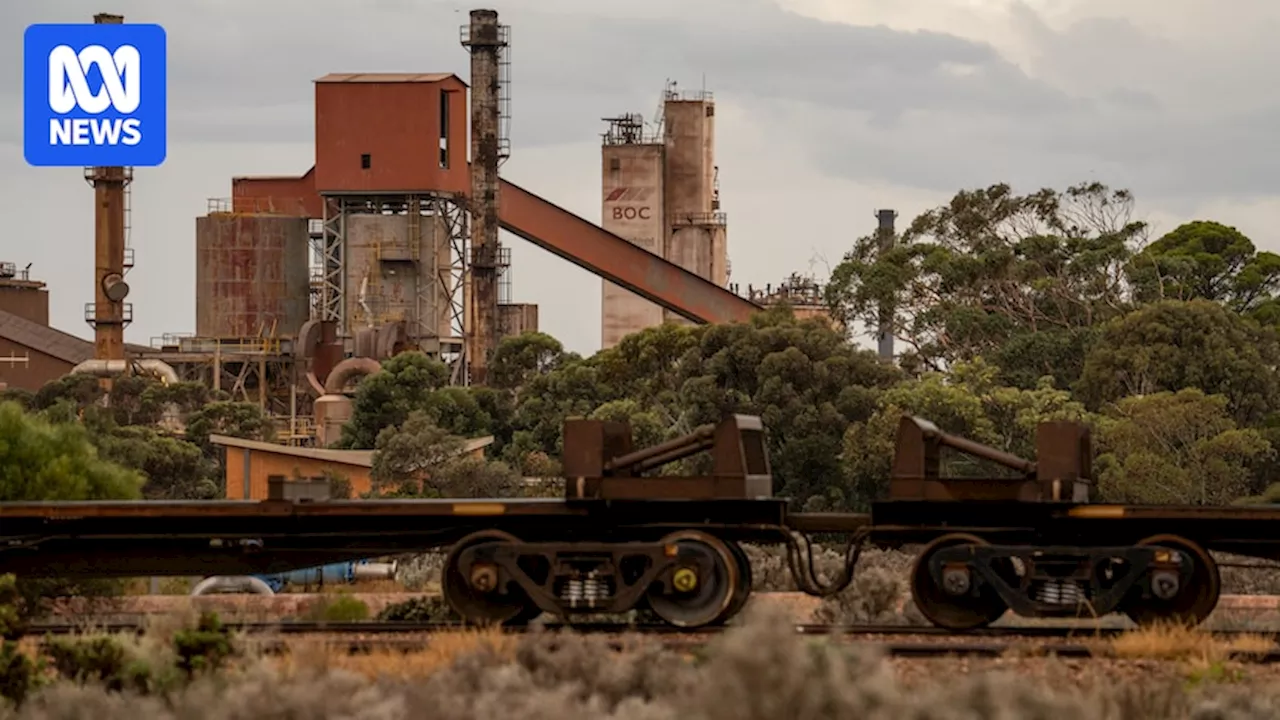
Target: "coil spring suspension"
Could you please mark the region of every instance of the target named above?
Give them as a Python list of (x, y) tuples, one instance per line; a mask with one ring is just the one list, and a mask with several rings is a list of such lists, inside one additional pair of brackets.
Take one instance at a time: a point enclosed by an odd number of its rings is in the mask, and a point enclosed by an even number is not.
[(608, 599), (611, 594), (611, 585), (609, 581), (598, 577), (596, 571), (591, 571), (582, 576), (576, 576), (567, 580), (563, 589), (561, 596), (564, 602), (571, 608), (582, 607), (593, 607)]
[(1068, 580), (1051, 580), (1042, 582), (1036, 589), (1036, 599), (1042, 603), (1058, 605), (1077, 605), (1086, 602), (1087, 598), (1083, 588), (1076, 582)]

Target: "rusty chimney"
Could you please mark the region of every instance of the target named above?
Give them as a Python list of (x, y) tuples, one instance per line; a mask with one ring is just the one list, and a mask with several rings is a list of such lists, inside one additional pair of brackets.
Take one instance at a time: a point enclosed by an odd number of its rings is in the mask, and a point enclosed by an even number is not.
[[(123, 330), (128, 321), (128, 304), (124, 302), (130, 288), (124, 280), (127, 188), (132, 179), (132, 168), (120, 167), (91, 167), (85, 169), (85, 179), (95, 190), (95, 260), (94, 301), (91, 308), (86, 308), (85, 318), (93, 326), (95, 333), (95, 360), (125, 360)], [(94, 16), (94, 24), (123, 24), (123, 15), (100, 13)], [(110, 388), (110, 378), (102, 378), (103, 387)]]
[(466, 295), (470, 309), (470, 327), (467, 332), (466, 360), (470, 383), (485, 384), (487, 377), (487, 366), (498, 341), (499, 199), (500, 130), (500, 53), (506, 44), (506, 37), (495, 10), (478, 9), (471, 11), (467, 35), (463, 43), (471, 52), (471, 193), (470, 197), (471, 231), (470, 286)]

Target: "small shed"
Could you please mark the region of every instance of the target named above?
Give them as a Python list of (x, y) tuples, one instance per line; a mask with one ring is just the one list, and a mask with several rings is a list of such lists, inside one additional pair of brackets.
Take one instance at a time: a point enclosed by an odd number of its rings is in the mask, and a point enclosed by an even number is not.
[[(264, 500), (268, 498), (269, 476), (281, 476), (288, 478), (317, 478), (329, 473), (344, 477), (350, 482), (352, 496), (356, 497), (372, 489), (371, 473), (373, 450), (340, 450), (291, 446), (219, 435), (210, 435), (210, 442), (226, 450), (225, 477), (225, 498), (231, 500), (249, 499)], [(466, 440), (464, 454), (483, 458), (484, 449), (495, 441), (491, 435)]]

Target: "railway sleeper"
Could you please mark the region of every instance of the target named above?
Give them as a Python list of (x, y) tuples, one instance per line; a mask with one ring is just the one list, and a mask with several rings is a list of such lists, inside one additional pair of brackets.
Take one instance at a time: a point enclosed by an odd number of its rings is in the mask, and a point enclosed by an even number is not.
[(936, 625), (961, 630), (989, 624), (1009, 610), (1024, 617), (1098, 617), (1115, 612), (1125, 613), (1141, 625), (1164, 620), (1196, 624), (1204, 620), (1216, 605), (1220, 584), (1216, 567), (1204, 550), (1184, 539), (1167, 536), (1152, 538), (1132, 546), (1046, 546), (992, 545), (971, 536), (955, 535), (939, 539), (922, 553), (913, 576), (912, 594), (922, 613)]
[(446, 563), (443, 588), (447, 600), (456, 611), (470, 622), (518, 623), (545, 612), (562, 617), (585, 614), (616, 614), (647, 607), (673, 626), (692, 628), (725, 622), (742, 608), (751, 590), (750, 569), (746, 556), (737, 546), (700, 531), (677, 531), (658, 541), (590, 542), (524, 542), (506, 534), (486, 531), (458, 542)]

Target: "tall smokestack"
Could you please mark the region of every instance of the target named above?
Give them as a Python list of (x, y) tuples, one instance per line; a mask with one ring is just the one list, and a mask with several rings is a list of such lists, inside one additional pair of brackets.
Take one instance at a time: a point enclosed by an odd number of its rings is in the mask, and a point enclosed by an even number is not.
[[(878, 350), (880, 359), (891, 364), (895, 359), (894, 350), (893, 320), (895, 313), (895, 308), (890, 304), (882, 304), (879, 309), (878, 336)], [(877, 238), (879, 251), (883, 254), (892, 249), (895, 241), (895, 220), (897, 216), (896, 211), (889, 209), (877, 210), (876, 216), (878, 220)]]
[[(95, 280), (93, 313), (86, 312), (86, 318), (95, 329), (95, 358), (101, 360), (125, 360), (123, 332), (127, 319), (125, 298), (130, 289), (124, 280), (126, 189), (132, 178), (132, 168), (116, 167), (86, 167), (85, 178), (95, 189)], [(123, 24), (123, 16), (101, 13), (94, 16), (94, 24)], [(110, 378), (102, 378), (104, 388), (110, 388)]]
[(498, 309), (499, 186), (500, 142), (499, 71), (501, 50), (506, 44), (496, 10), (471, 10), (468, 39), (463, 43), (471, 52), (471, 91), (470, 98), (471, 120), (471, 253), (469, 273), (470, 287), (467, 296), (471, 325), (467, 333), (466, 360), (471, 383), (484, 384), (487, 378), (487, 366), (498, 341), (497, 313)]

